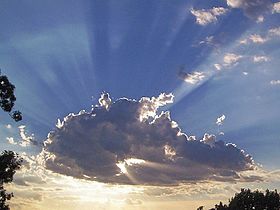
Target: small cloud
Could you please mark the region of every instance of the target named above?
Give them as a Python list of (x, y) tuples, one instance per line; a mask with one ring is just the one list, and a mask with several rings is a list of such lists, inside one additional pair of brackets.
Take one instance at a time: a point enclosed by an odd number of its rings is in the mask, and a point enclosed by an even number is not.
[(278, 28), (273, 28), (269, 30), (266, 34), (267, 35), (262, 36), (258, 34), (252, 34), (248, 37), (239, 41), (240, 44), (246, 45), (250, 43), (258, 44), (262, 44), (266, 43), (266, 42), (271, 40), (275, 37), (279, 37), (280, 35), (280, 27), (276, 27)]
[(253, 55), (253, 62), (258, 63), (263, 62), (267, 62), (271, 59), (269, 57), (265, 56), (259, 56), (255, 55), (254, 57)]
[(244, 45), (248, 44), (248, 39), (244, 39), (239, 41), (240, 44), (244, 44)]
[(271, 80), (270, 83), (272, 85), (280, 85), (280, 80)]
[(199, 44), (214, 45), (214, 36), (207, 36), (204, 40), (200, 41)]
[(243, 75), (247, 76), (248, 74), (248, 72), (243, 72), (242, 71)]
[(270, 29), (268, 33), (269, 33), (269, 36), (280, 36), (280, 27), (276, 28), (274, 28)]
[(267, 41), (269, 40), (267, 38), (263, 38), (263, 37), (257, 34), (252, 34), (251, 36), (250, 34), (249, 40), (250, 40), (254, 43), (261, 44), (266, 42)]
[(273, 5), (272, 4), (271, 0), (227, 0), (227, 5), (233, 8), (235, 8), (242, 9), (245, 15), (250, 18), (255, 20), (258, 21), (263, 18), (263, 14), (265, 14), (271, 11)]
[(7, 129), (11, 129), (12, 127), (12, 125), (8, 124), (5, 126)]
[(277, 2), (273, 4), (272, 14), (273, 13), (280, 13), (280, 2)]
[(193, 85), (198, 83), (204, 79), (205, 77), (205, 73), (203, 72), (193, 71), (195, 72), (188, 73), (181, 71), (178, 73), (178, 77), (186, 82), (190, 84), (194, 84)]
[(17, 145), (17, 142), (15, 142), (13, 137), (8, 137), (6, 138), (8, 142), (8, 143), (13, 145)]
[(220, 126), (224, 123), (225, 117), (226, 119), (225, 115), (221, 115), (223, 116), (218, 117), (216, 121), (216, 123), (219, 127)]
[(243, 57), (242, 55), (238, 55), (233, 53), (227, 53), (224, 57), (223, 62), (224, 60), (224, 64), (223, 65), (227, 67), (234, 66), (232, 65), (237, 65), (239, 60)]
[(218, 64), (214, 64), (214, 66), (216, 69), (216, 70), (220, 71), (222, 69), (222, 65)]
[(196, 23), (200, 25), (204, 26), (210, 23), (217, 22), (217, 16), (219, 16), (224, 14), (229, 10), (222, 7), (214, 7), (211, 9), (207, 9), (209, 10), (204, 9), (200, 10), (191, 9), (191, 13), (196, 17)]
[(264, 21), (264, 15), (263, 17), (262, 15), (258, 17), (256, 22), (259, 23), (265, 22)]
[(26, 129), (25, 131), (26, 126), (24, 125), (22, 125), (18, 127), (19, 129), (19, 133), (21, 138), (21, 142), (19, 144), (20, 146), (25, 147), (29, 146), (30, 145), (38, 145), (38, 143), (35, 139), (34, 134), (33, 134), (29, 136), (27, 134)]

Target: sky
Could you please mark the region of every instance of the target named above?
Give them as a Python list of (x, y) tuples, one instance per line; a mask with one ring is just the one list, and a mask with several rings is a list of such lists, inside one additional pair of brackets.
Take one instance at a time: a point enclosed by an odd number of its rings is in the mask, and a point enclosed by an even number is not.
[(279, 70), (280, 42), (280, 2), (272, 0), (179, 0), (175, 1), (163, 0), (154, 1), (142, 0), (97, 0), (19, 1), (0, 1), (0, 70), (17, 87), (15, 92), (17, 99), (15, 107), (23, 113), (23, 121), (15, 122), (3, 110), (0, 116), (0, 151), (9, 149), (17, 152), (25, 159), (22, 169), (16, 173), (13, 183), (6, 187), (16, 195), (10, 202), (11, 208), (16, 210), (33, 209), (103, 209), (135, 210), (150, 209), (195, 209), (203, 205), (209, 208), (221, 200), (226, 201), (243, 187), (254, 189), (280, 189), (280, 152), (280, 111), (280, 74)]

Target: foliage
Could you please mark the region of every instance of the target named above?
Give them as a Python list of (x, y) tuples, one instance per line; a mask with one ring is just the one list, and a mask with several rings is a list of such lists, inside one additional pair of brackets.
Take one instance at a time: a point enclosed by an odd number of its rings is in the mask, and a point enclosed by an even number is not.
[[(261, 192), (257, 190), (256, 191), (252, 191), (249, 189), (241, 189), (241, 192), (235, 194), (235, 196), (229, 200), (229, 204), (228, 205), (224, 204), (221, 202), (220, 203), (215, 205), (215, 207), (210, 209), (211, 210), (263, 210), (279, 210), (280, 208), (280, 194), (276, 191), (278, 190), (270, 191), (267, 189), (265, 193)], [(197, 209), (201, 210), (204, 209), (200, 207)]]
[(21, 165), (23, 160), (15, 153), (11, 151), (6, 151), (5, 149), (5, 151), (1, 153), (0, 158), (0, 210), (9, 210), (9, 206), (6, 203), (6, 201), (11, 199), (13, 197), (13, 193), (7, 193), (5, 189), (4, 190), (4, 185), (5, 183), (9, 183), (13, 181), (13, 177), (17, 169), (18, 170), (19, 169)]
[(16, 100), (16, 98), (14, 94), (15, 88), (15, 86), (9, 81), (7, 76), (3, 75), (1, 75), (1, 69), (0, 72), (0, 106), (5, 112), (9, 112), (11, 117), (17, 122), (18, 121), (22, 120), (22, 116), (20, 111), (14, 111), (12, 112), (13, 107)]
[[(9, 193), (5, 190), (4, 185), (4, 184), (9, 183), (13, 181), (13, 177), (15, 173), (20, 167), (22, 163), (23, 159), (18, 156), (19, 155), (12, 151), (6, 151), (6, 150), (0, 154), (0, 210), (10, 210), (9, 205), (6, 204), (6, 201), (11, 199), (13, 197), (13, 193)], [(16, 98), (14, 94), (15, 88), (15, 86), (8, 80), (7, 76), (3, 75), (1, 75), (1, 68), (0, 70), (0, 106), (5, 112), (9, 112), (11, 117), (17, 122), (18, 121), (22, 120), (22, 116), (20, 111), (12, 111)]]

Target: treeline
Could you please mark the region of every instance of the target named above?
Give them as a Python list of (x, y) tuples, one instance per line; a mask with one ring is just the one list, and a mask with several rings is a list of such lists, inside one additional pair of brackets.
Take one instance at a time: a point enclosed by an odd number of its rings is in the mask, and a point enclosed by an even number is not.
[[(233, 197), (229, 200), (229, 204), (223, 204), (221, 201), (220, 203), (215, 205), (215, 207), (210, 209), (211, 210), (280, 210), (280, 194), (276, 191), (278, 190), (270, 191), (267, 189), (264, 193), (258, 190), (254, 191), (252, 191), (249, 189), (241, 189), (240, 193), (236, 193), (234, 197)], [(203, 206), (202, 206), (197, 209), (198, 210), (203, 210)]]

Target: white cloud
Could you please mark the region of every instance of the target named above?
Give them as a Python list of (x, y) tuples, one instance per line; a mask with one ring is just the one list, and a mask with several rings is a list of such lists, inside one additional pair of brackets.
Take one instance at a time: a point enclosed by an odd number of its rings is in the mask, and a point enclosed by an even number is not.
[(139, 119), (140, 121), (147, 120), (151, 117), (152, 118), (154, 118), (159, 107), (165, 106), (167, 104), (173, 103), (174, 96), (172, 93), (168, 94), (164, 93), (162, 93), (157, 97), (148, 98), (150, 97), (142, 97), (139, 102), (140, 102), (140, 106), (138, 112), (140, 113), (139, 115)]
[(273, 5), (272, 4), (271, 0), (225, 0), (227, 1), (227, 5), (233, 8), (237, 8), (242, 9), (244, 13), (246, 16), (256, 20), (256, 21), (260, 21), (261, 18), (262, 20), (263, 15), (271, 11)]
[(15, 142), (13, 137), (8, 137), (6, 138), (8, 142), (8, 143), (13, 145), (17, 145), (17, 142)]
[(238, 63), (238, 61), (244, 56), (232, 53), (228, 53), (226, 54), (225, 55), (223, 60), (224, 62), (224, 66), (229, 67), (233, 65), (239, 64)]
[(258, 63), (263, 62), (267, 62), (271, 59), (269, 57), (265, 56), (259, 56), (255, 55), (254, 57), (253, 55), (253, 62)]
[(210, 23), (217, 22), (217, 16), (219, 16), (224, 14), (229, 10), (222, 7), (214, 7), (211, 9), (207, 9), (209, 10), (204, 9), (200, 10), (191, 9), (191, 13), (196, 17), (196, 23), (200, 25), (206, 25)]
[(205, 39), (205, 40), (200, 41), (199, 44), (214, 45), (214, 36), (207, 36)]
[(25, 128), (27, 127), (24, 125), (22, 125), (18, 127), (19, 129), (19, 133), (21, 138), (21, 142), (19, 144), (20, 146), (25, 147), (31, 145), (38, 145), (38, 143), (35, 139), (34, 134), (29, 135), (31, 136), (27, 135)]
[(274, 3), (272, 11), (272, 13), (280, 13), (280, 2), (275, 2), (277, 3)]
[(12, 127), (12, 125), (8, 124), (5, 126), (7, 129), (11, 129)]
[(262, 15), (258, 17), (256, 22), (259, 23), (265, 22), (264, 21), (264, 15), (263, 17)]
[(216, 69), (216, 70), (220, 71), (222, 69), (222, 65), (218, 64), (214, 64), (214, 66)]
[(243, 39), (238, 42), (241, 44), (246, 44), (244, 45), (248, 44), (248, 39), (246, 38), (247, 39)]
[(270, 83), (272, 85), (280, 85), (280, 80), (271, 80)]
[(180, 71), (178, 74), (179, 78), (183, 80), (188, 83), (193, 85), (198, 83), (204, 79), (206, 75), (205, 74), (204, 72), (195, 71), (190, 73), (185, 73), (187, 72)]
[(241, 7), (242, 3), (242, 1), (234, 0), (227, 0), (227, 5), (234, 8), (238, 8)]
[(212, 134), (205, 133), (202, 140), (200, 141), (211, 146), (212, 147), (216, 146), (215, 145), (216, 140), (216, 136)]
[[(40, 156), (48, 170), (75, 177), (110, 183), (147, 184), (159, 185), (164, 184), (177, 184), (183, 182), (213, 179), (235, 180), (240, 178), (237, 173), (248, 170), (252, 170), (254, 166), (252, 158), (232, 144), (226, 144), (222, 141), (216, 141), (214, 135), (205, 134), (202, 140), (197, 140), (193, 137), (189, 137), (181, 131), (178, 125), (174, 126), (174, 121), (171, 120), (169, 112), (162, 112), (158, 115), (158, 109), (162, 106), (173, 101), (173, 95), (163, 93), (158, 97), (142, 98), (138, 101), (124, 98), (119, 99), (112, 103), (108, 109), (104, 106), (97, 106), (90, 112), (81, 112), (77, 114), (70, 114), (61, 122), (62, 126), (49, 133), (48, 138), (45, 142), (45, 146)], [(140, 118), (143, 113), (147, 113), (144, 117)]]
[(112, 101), (108, 93), (103, 93), (99, 99), (99, 103), (101, 107), (106, 107), (104, 108), (108, 109), (112, 102)]
[(280, 27), (276, 28), (274, 28), (270, 29), (268, 33), (269, 33), (270, 36), (280, 36)]
[(268, 41), (272, 40), (276, 37), (279, 37), (280, 35), (280, 27), (275, 27), (277, 28), (272, 28), (263, 36), (262, 36), (258, 34), (252, 34), (248, 37), (239, 41), (240, 44), (244, 44), (245, 45), (250, 43), (261, 44), (266, 43)]
[(249, 40), (250, 40), (254, 43), (260, 44), (265, 43), (268, 39), (267, 38), (263, 38), (263, 37), (257, 34), (253, 34), (249, 36)]
[(221, 115), (223, 116), (218, 117), (216, 121), (216, 123), (218, 126), (222, 125), (226, 117), (224, 116), (226, 115)]

